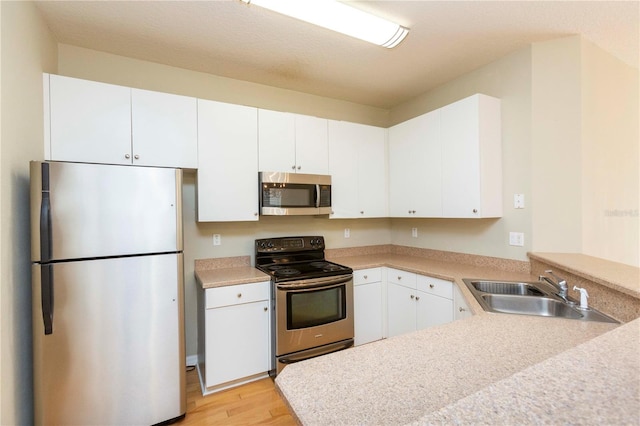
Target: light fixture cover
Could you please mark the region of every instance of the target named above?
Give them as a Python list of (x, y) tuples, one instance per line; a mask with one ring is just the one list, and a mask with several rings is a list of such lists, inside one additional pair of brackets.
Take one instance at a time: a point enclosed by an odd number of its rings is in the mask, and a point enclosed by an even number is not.
[(240, 0), (246, 3), (256, 5), (316, 25), (387, 48), (394, 48), (407, 36), (409, 29), (402, 26), (360, 10), (338, 1), (332, 0)]

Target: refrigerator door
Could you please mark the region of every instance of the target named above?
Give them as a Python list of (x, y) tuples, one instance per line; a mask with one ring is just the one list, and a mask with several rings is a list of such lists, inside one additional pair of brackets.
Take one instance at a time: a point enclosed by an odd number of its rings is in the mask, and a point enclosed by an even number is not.
[[(144, 425), (154, 424), (181, 416), (186, 412), (182, 253), (158, 255), (59, 263), (51, 265), (33, 265), (34, 380), (35, 425)], [(53, 285), (52, 334), (45, 335), (42, 316), (40, 271), (42, 267), (52, 267)]]
[(31, 198), (32, 262), (43, 262), (140, 254), (182, 251), (181, 170), (176, 169), (92, 164), (53, 162), (31, 162)]

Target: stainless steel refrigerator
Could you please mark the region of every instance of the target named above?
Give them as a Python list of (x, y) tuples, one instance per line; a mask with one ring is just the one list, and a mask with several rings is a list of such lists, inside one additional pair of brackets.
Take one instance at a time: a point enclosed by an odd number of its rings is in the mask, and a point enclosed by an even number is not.
[(31, 207), (35, 424), (40, 425), (148, 425), (167, 422), (183, 416), (186, 412), (181, 189), (182, 171), (176, 169), (55, 162), (31, 162)]

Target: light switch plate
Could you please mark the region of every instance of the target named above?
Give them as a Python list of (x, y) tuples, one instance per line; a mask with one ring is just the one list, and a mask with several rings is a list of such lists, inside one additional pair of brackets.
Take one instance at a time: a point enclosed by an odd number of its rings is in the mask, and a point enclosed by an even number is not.
[(221, 235), (219, 234), (213, 234), (213, 245), (216, 246), (220, 246), (221, 244)]
[(418, 229), (416, 228), (412, 228), (411, 233), (412, 231), (412, 237), (417, 238), (418, 236)]
[(518, 232), (510, 232), (509, 235), (509, 244), (512, 246), (524, 246), (524, 233)]

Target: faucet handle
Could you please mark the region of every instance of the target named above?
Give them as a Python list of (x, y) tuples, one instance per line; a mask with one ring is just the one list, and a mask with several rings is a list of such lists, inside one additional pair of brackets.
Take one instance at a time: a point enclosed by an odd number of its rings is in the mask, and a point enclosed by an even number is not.
[(547, 273), (553, 277), (556, 281), (558, 286), (564, 290), (565, 290), (569, 287), (567, 287), (567, 283), (565, 279), (561, 278), (554, 274), (552, 270), (546, 270), (545, 273)]

